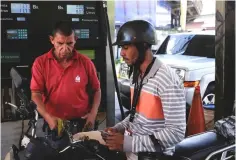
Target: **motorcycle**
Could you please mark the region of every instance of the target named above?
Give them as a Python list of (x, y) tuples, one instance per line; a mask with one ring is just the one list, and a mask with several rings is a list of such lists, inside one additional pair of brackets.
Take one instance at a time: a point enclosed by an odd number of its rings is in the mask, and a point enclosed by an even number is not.
[[(19, 108), (15, 105), (7, 102), (6, 103), (14, 107), (20, 114), (23, 120), (26, 117), (30, 117), (29, 126), (26, 132), (22, 137), (20, 141), (20, 145), (19, 149), (14, 145), (12, 145), (11, 149), (7, 155), (6, 154), (5, 160), (14, 160), (35, 159), (31, 157), (33, 156), (32, 149), (37, 144), (41, 144), (40, 152), (51, 152), (55, 153), (53, 158), (48, 159), (68, 159), (68, 154), (70, 157), (69, 159), (76, 160), (80, 159), (107, 160), (114, 159), (121, 160), (126, 159), (123, 154), (119, 152), (111, 151), (103, 145), (98, 142), (100, 141), (85, 138), (80, 140), (74, 140), (72, 135), (70, 121), (64, 121), (64, 132), (64, 138), (58, 140), (64, 140), (65, 142), (62, 146), (58, 146), (55, 141), (51, 141), (50, 137), (46, 137), (40, 138), (36, 136), (36, 126), (39, 116), (36, 110), (36, 106), (33, 101), (29, 101), (27, 97), (25, 96), (23, 87), (24, 78), (22, 78), (15, 68), (12, 68), (10, 72), (11, 77), (15, 85), (17, 93), (21, 100), (23, 100), (25, 104), (25, 108)], [(212, 130), (185, 138), (185, 139), (175, 146), (175, 153), (171, 156), (167, 156), (163, 155), (159, 157), (157, 155), (160, 153), (147, 153), (138, 158), (140, 160), (160, 160), (164, 159), (173, 160), (227, 160), (231, 160), (235, 159), (235, 149), (236, 147), (235, 142), (229, 141), (223, 135), (218, 134), (216, 130)], [(27, 133), (31, 130), (31, 134)]]

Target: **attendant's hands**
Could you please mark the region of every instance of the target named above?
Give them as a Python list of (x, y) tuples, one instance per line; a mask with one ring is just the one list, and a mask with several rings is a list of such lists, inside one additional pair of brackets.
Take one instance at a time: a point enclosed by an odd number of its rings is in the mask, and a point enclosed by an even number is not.
[(57, 127), (57, 120), (58, 118), (54, 116), (48, 114), (44, 117), (48, 124), (51, 130), (58, 128)]
[(91, 112), (87, 113), (84, 117), (83, 115), (82, 119), (86, 119), (86, 122), (84, 127), (85, 131), (88, 130), (92, 130), (94, 128), (94, 124), (96, 119), (97, 113), (95, 112)]

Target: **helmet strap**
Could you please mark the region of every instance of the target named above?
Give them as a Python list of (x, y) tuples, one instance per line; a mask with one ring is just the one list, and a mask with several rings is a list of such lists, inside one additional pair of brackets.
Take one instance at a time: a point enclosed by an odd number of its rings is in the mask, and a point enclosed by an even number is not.
[(133, 71), (133, 78), (132, 83), (138, 82), (137, 81), (140, 74), (140, 67), (142, 63), (143, 63), (145, 59), (145, 55), (147, 50), (150, 46), (145, 43), (138, 43), (134, 44), (138, 51), (138, 57), (135, 63), (131, 66), (130, 65), (130, 69), (129, 78), (131, 75)]

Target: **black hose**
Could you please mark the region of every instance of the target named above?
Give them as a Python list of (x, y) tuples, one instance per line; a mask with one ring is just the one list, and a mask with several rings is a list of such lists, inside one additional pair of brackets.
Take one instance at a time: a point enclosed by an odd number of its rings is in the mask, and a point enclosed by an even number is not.
[(114, 60), (113, 50), (112, 48), (112, 44), (110, 30), (109, 21), (107, 11), (107, 7), (105, 3), (106, 2), (103, 2), (103, 6), (105, 14), (105, 22), (107, 26), (107, 30), (108, 36), (109, 47), (111, 59), (112, 68), (113, 72), (114, 80), (116, 90), (119, 104), (121, 113), (121, 115), (122, 121), (125, 117), (124, 110), (122, 105), (121, 96), (120, 98), (120, 93), (118, 85), (117, 77), (116, 72)]

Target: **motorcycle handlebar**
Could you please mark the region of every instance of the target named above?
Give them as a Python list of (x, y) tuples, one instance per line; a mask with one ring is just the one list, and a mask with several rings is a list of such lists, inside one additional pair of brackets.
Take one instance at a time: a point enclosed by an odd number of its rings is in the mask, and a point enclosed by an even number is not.
[(21, 108), (17, 106), (16, 105), (9, 102), (6, 102), (4, 103), (16, 109), (16, 111), (17, 111), (19, 112), (21, 116), (26, 117), (31, 117), (33, 114), (37, 107), (37, 105), (32, 101), (30, 101), (30, 103), (24, 107)]
[(9, 105), (17, 109), (19, 108), (15, 105), (11, 103), (7, 102), (4, 103), (8, 105)]

